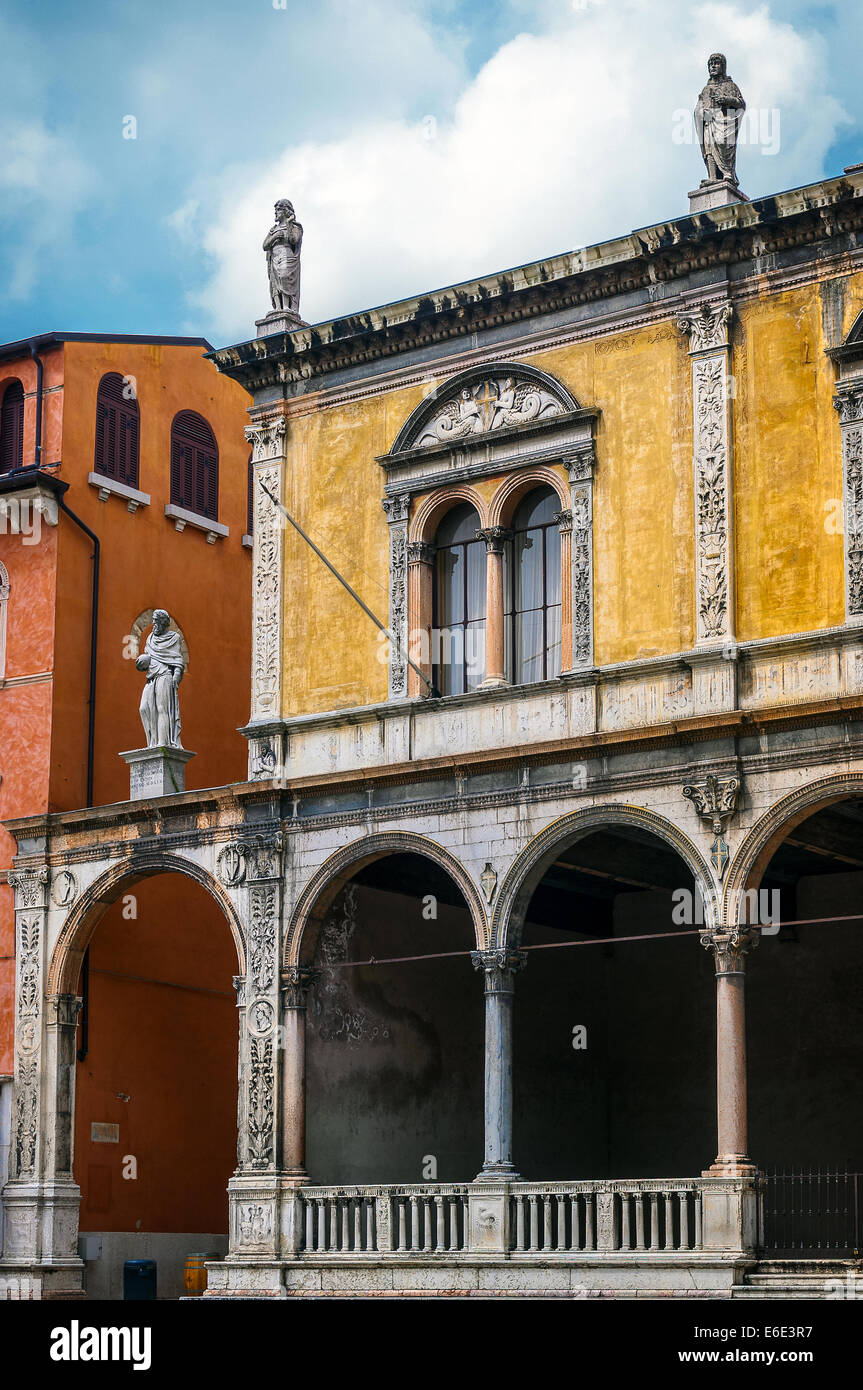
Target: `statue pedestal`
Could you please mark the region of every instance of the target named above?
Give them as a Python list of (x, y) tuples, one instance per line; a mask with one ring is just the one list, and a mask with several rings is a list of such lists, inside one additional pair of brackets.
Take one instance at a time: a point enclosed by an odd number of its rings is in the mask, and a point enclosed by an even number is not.
[(749, 200), (736, 184), (729, 180), (702, 180), (698, 189), (689, 192), (690, 214), (702, 212), (709, 209), (722, 207)]
[(273, 310), (261, 320), (256, 320), (256, 326), (259, 338), (285, 332), (290, 332), (309, 326), (300, 316), (291, 312), (282, 310)]
[(185, 765), (196, 753), (177, 747), (160, 746), (123, 752), (118, 755), (130, 766), (130, 792), (129, 799), (133, 801), (165, 796), (185, 791)]

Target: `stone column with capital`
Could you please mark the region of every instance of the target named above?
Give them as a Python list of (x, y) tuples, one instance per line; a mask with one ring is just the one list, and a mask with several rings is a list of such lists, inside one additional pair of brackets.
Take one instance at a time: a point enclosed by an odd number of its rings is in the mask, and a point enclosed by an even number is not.
[(570, 580), (572, 569), (572, 541), (573, 515), (571, 508), (555, 514), (554, 519), (558, 526), (560, 535), (561, 591), (561, 671), (572, 669), (572, 605), (573, 589)]
[(514, 975), (526, 965), (526, 953), (520, 950), (492, 949), (470, 953), (474, 969), (483, 971), (485, 992), (485, 1024), (484, 1115), (485, 1153), (483, 1167), (476, 1180), (493, 1182), (518, 1179), (513, 1160), (513, 1009)]
[[(423, 541), (408, 541), (406, 548), (408, 572), (408, 634), (417, 634), (419, 639), (411, 651), (411, 657), (430, 682), (432, 675), (432, 623), (435, 547)], [(407, 672), (408, 692), (411, 696), (423, 695), (428, 692), (416, 673), (409, 667)]]
[(301, 1185), (307, 1178), (305, 1163), (306, 1098), (305, 1047), (307, 993), (320, 974), (310, 967), (294, 965), (282, 971), (282, 1025), (284, 1053), (282, 1071), (281, 1167), (283, 1175)]
[(486, 572), (486, 635), (485, 648), (486, 664), (485, 677), (479, 688), (490, 689), (508, 685), (506, 669), (504, 606), (504, 548), (512, 533), (505, 527), (495, 526), (477, 531), (477, 537), (485, 542), (487, 555)]
[(746, 1036), (745, 1001), (745, 956), (757, 943), (757, 933), (743, 929), (729, 928), (705, 933), (701, 939), (703, 947), (713, 952), (716, 971), (717, 1126), (718, 1150), (716, 1159), (704, 1176), (739, 1178), (754, 1176), (756, 1170), (748, 1155)]

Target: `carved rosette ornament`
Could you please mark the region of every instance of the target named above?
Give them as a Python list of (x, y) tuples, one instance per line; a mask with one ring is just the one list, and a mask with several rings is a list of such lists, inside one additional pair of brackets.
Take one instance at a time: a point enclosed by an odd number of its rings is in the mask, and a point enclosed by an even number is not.
[[(283, 520), (264, 488), (281, 502), (282, 498), (287, 429), (284, 415), (270, 415), (257, 418), (244, 432), (252, 447), (253, 486), (252, 675), (251, 717), (253, 721), (277, 718), (281, 715), (282, 643), (282, 598)], [(250, 750), (249, 777), (262, 776), (254, 771)]]
[(382, 504), (389, 526), (389, 627), (396, 640), (390, 643), (388, 689), (389, 699), (403, 698), (408, 692), (407, 674), (408, 626), (408, 555), (407, 526), (410, 504), (409, 495), (384, 498)]
[(692, 368), (693, 453), (695, 524), (696, 641), (710, 646), (733, 637), (731, 446), (729, 380), (729, 327), (734, 309), (728, 301), (717, 304), (705, 303), (677, 318), (677, 328), (688, 336)]
[(845, 566), (846, 622), (854, 624), (863, 623), (863, 380), (839, 382), (833, 403), (839, 415), (842, 440), (843, 497)]
[(741, 781), (738, 776), (723, 777), (709, 774), (702, 780), (686, 784), (682, 790), (683, 796), (691, 801), (698, 815), (711, 823), (714, 838), (711, 847), (711, 862), (719, 878), (723, 877), (730, 855), (729, 849), (723, 833), (725, 825), (736, 810)]
[(567, 512), (559, 513), (558, 520), (562, 533), (571, 535), (570, 545), (572, 588), (572, 670), (590, 669), (594, 663), (594, 594), (593, 571), (593, 481), (595, 465), (595, 450), (592, 442), (567, 459), (570, 483), (571, 505)]

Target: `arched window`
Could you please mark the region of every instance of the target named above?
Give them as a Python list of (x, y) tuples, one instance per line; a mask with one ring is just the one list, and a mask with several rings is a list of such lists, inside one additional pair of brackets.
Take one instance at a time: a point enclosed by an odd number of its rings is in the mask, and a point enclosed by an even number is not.
[(138, 402), (128, 384), (129, 380), (118, 373), (108, 373), (102, 377), (98, 388), (95, 448), (94, 453), (94, 472), (134, 488), (139, 486), (139, 411)]
[(476, 688), (484, 680), (485, 667), (486, 544), (475, 536), (480, 524), (476, 510), (466, 503), (449, 511), (438, 529), (436, 540), (437, 552), (432, 654), (434, 667), (434, 684), (442, 694), (459, 694)]
[(6, 386), (0, 406), (0, 473), (6, 473), (23, 466), (24, 389), (21, 382), (15, 378)]
[(513, 538), (506, 546), (505, 603), (505, 626), (507, 634), (507, 669), (512, 672), (513, 685), (555, 678), (561, 670), (561, 547), (559, 526), (554, 517), (561, 509), (560, 499), (551, 487), (543, 487), (529, 493), (517, 508), (512, 522)]
[(173, 418), (171, 440), (171, 503), (213, 521), (218, 520), (218, 448), (211, 428), (201, 416), (191, 411), (182, 411)]

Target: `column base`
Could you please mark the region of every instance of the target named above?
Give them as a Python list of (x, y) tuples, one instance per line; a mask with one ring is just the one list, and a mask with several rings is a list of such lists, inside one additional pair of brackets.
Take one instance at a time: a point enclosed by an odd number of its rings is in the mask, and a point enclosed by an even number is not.
[(515, 1169), (513, 1165), (500, 1163), (484, 1166), (477, 1175), (473, 1182), (495, 1183), (521, 1181), (521, 1176)]
[(489, 676), (476, 688), (479, 690), (489, 690), (507, 688), (511, 688), (511, 683), (503, 677), (497, 676)]
[(753, 1164), (747, 1155), (737, 1154), (724, 1154), (718, 1156), (708, 1170), (703, 1170), (701, 1176), (706, 1178), (715, 1177), (754, 1177), (757, 1173), (757, 1166)]

